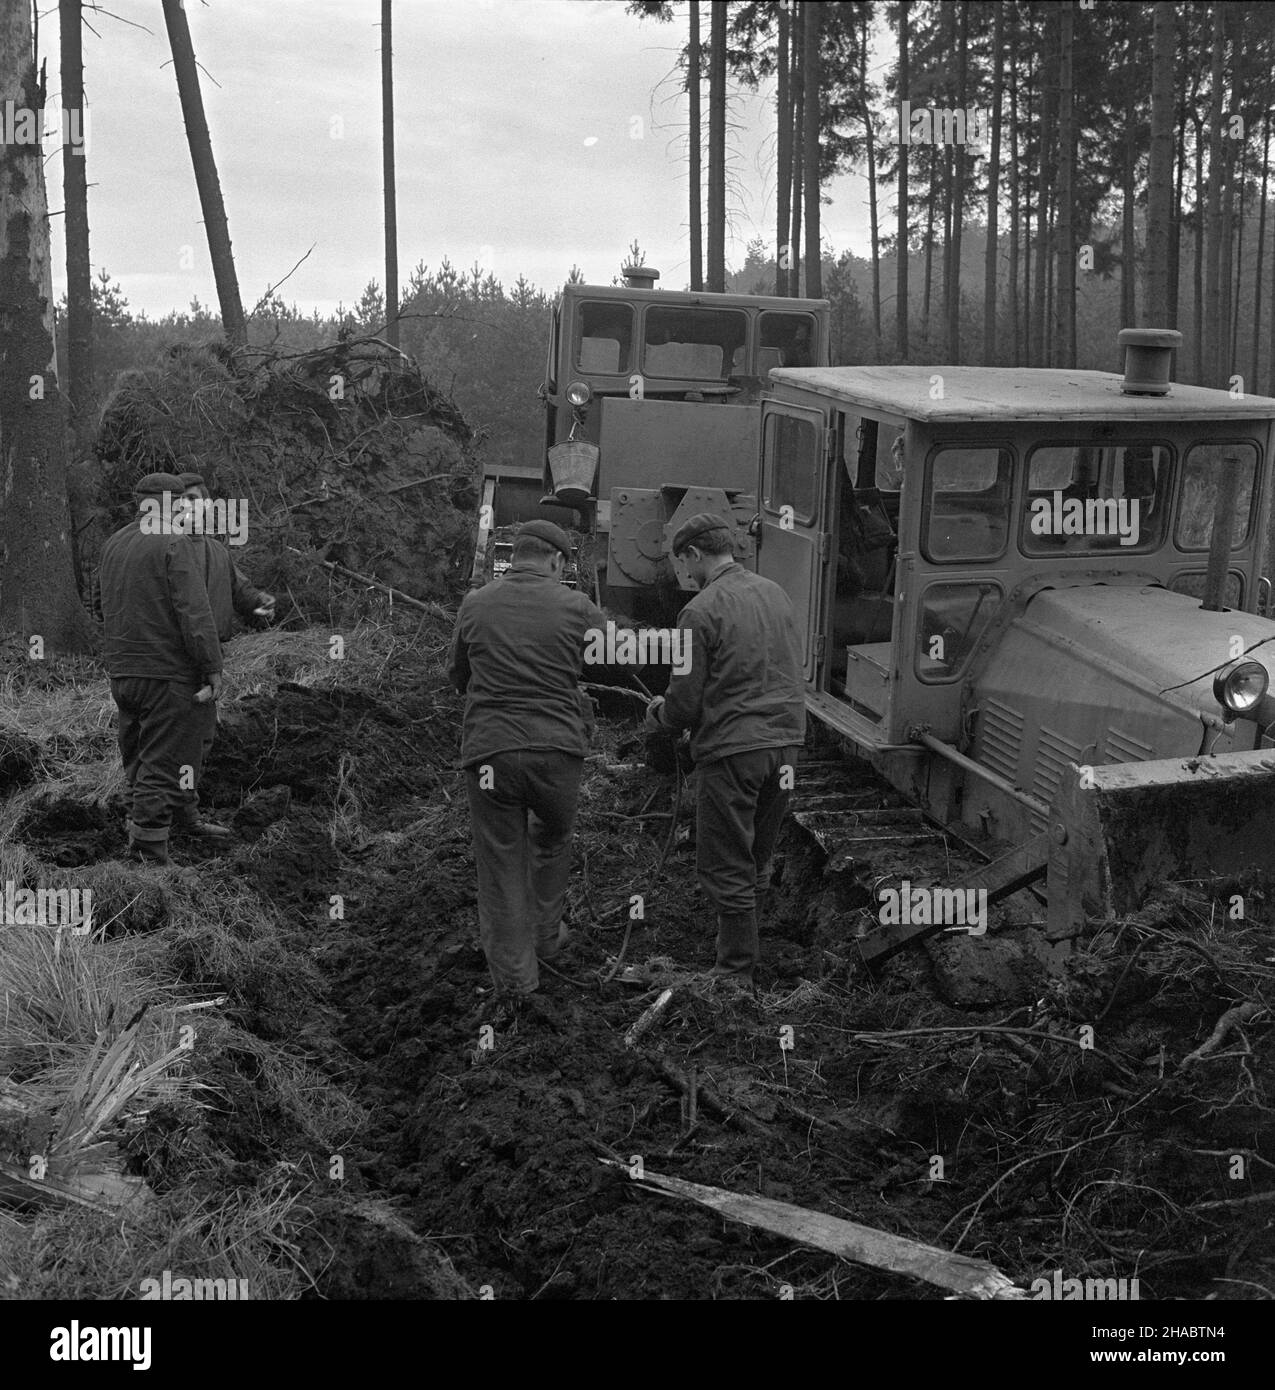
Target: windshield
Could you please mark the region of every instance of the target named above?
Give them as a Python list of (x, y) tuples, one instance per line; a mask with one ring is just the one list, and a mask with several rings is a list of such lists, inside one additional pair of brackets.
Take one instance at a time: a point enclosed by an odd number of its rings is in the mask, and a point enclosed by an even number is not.
[(744, 348), (747, 338), (747, 316), (743, 311), (653, 306), (646, 311), (645, 326), (644, 372), (649, 376), (682, 379), (725, 381), (731, 373), (736, 352)]

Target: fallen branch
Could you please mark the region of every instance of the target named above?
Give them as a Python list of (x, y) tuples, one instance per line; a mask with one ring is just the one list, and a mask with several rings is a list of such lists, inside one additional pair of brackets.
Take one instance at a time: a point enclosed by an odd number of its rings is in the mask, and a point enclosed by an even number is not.
[(1179, 1072), (1217, 1051), (1227, 1039), (1232, 1032), (1262, 1012), (1262, 1006), (1255, 1002), (1249, 1001), (1226, 1010), (1218, 1020), (1209, 1038), (1197, 1048), (1183, 1058), (1178, 1068)]
[(638, 1018), (626, 1033), (623, 1044), (627, 1048), (633, 1048), (641, 1037), (649, 1031), (667, 1009), (674, 995), (673, 988), (667, 988), (659, 996)]
[[(770, 1129), (756, 1118), (737, 1109), (730, 1109), (710, 1086), (697, 1080), (695, 1087), (697, 1098), (704, 1108), (720, 1122), (728, 1124), (754, 1137), (765, 1138), (773, 1137)], [(682, 1095), (689, 1097), (691, 1082), (667, 1058), (652, 1056), (648, 1058), (664, 1080)]]
[[(410, 606), (432, 613), (440, 611), (439, 606), (421, 601), (393, 587), (371, 577), (352, 570), (336, 562), (328, 560), (314, 560), (317, 564), (387, 593), (397, 600)], [(288, 548), (293, 553), (304, 556), (304, 552), (290, 546)]]
[[(742, 1194), (645, 1171), (633, 1181), (644, 1187), (696, 1202), (730, 1219), (869, 1267), (916, 1278), (959, 1295), (983, 1300), (1025, 1298), (1025, 1293), (993, 1265), (839, 1218), (768, 1198)], [(628, 1165), (602, 1159), (608, 1164), (628, 1169)]]
[(397, 493), (412, 487), (418, 486), (429, 482), (461, 476), (454, 472), (444, 472), (413, 480), (385, 489), (387, 494)]

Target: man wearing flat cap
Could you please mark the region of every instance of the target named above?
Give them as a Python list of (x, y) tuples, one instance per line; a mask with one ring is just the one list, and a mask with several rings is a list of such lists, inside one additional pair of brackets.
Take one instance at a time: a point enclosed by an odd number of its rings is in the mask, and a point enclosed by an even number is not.
[(500, 578), (467, 595), (460, 608), (450, 649), (449, 676), (465, 700), (461, 745), (477, 868), (480, 939), (496, 989), (497, 1019), (511, 1021), (521, 1000), (539, 988), (538, 960), (557, 956), (566, 938), (562, 920), (581, 773), (592, 727), (592, 705), (579, 687), (588, 630), (605, 628), (605, 616), (585, 595), (559, 582), (571, 554), (571, 540), (560, 527), (535, 519), (522, 525), (514, 542), (511, 565)]
[[(222, 647), (234, 636), (234, 619), (237, 613), (246, 624), (258, 620), (268, 623), (274, 618), (275, 598), (266, 591), (255, 588), (233, 562), (228, 545), (212, 533), (205, 506), (211, 495), (202, 475), (191, 470), (178, 474), (183, 486), (183, 498), (186, 504), (183, 527), (194, 550), (198, 572), (203, 578)], [(200, 818), (195, 814), (193, 824), (198, 833), (208, 839), (231, 839), (232, 831)], [(207, 728), (196, 770), (196, 777), (200, 777), (215, 740), (217, 721), (214, 703), (212, 720)]]
[(796, 616), (781, 586), (739, 565), (734, 558), (733, 527), (719, 515), (704, 512), (687, 520), (673, 536), (673, 555), (682, 557), (699, 590), (679, 614), (678, 626), (690, 632), (690, 663), (684, 674), (673, 673), (666, 695), (653, 700), (647, 714), (648, 729), (691, 729), (691, 749), (700, 777), (697, 806), (697, 872), (703, 890), (717, 911), (718, 930), (714, 974), (751, 985), (759, 950), (757, 894), (769, 885), (772, 852), (790, 797), (797, 755), (805, 733), (804, 685)]
[(211, 495), (202, 475), (196, 472), (183, 472), (179, 476), (183, 485), (183, 497), (188, 504), (186, 529), (195, 550), (217, 624), (220, 640), (226, 644), (234, 634), (234, 618), (236, 614), (247, 624), (256, 619), (268, 621), (274, 616), (275, 596), (254, 587), (234, 562), (227, 544), (202, 526), (195, 524), (196, 509), (203, 509)]
[(161, 471), (144, 476), (133, 490), (140, 513), (104, 543), (98, 577), (98, 599), (105, 630), (105, 655), (112, 695), (118, 710), (118, 740), (130, 795), (128, 828), (130, 852), (148, 862), (167, 863), (169, 836), (174, 824), (199, 829), (197, 784), (203, 743), (215, 721), (215, 701), (221, 687), (222, 655), (214, 616), (190, 540), (182, 531), (184, 504), (181, 478)]

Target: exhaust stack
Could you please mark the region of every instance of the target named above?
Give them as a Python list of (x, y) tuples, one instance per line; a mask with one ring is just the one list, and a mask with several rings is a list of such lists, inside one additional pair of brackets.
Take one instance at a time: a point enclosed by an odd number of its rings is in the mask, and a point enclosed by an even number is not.
[(1121, 385), (1122, 393), (1134, 395), (1163, 396), (1170, 394), (1170, 370), (1172, 354), (1182, 343), (1181, 332), (1169, 329), (1123, 329), (1118, 335), (1118, 345), (1122, 351), (1124, 376)]
[(655, 283), (660, 277), (659, 270), (641, 265), (629, 265), (622, 268), (625, 280), (626, 287), (634, 289), (649, 290), (655, 288)]

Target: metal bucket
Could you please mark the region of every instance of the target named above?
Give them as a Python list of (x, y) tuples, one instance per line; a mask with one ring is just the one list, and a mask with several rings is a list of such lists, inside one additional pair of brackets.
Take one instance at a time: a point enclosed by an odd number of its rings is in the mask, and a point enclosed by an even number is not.
[(590, 442), (578, 440), (557, 444), (548, 450), (549, 466), (555, 500), (566, 505), (575, 506), (585, 503), (594, 496), (593, 486), (597, 471), (599, 455), (599, 448)]

